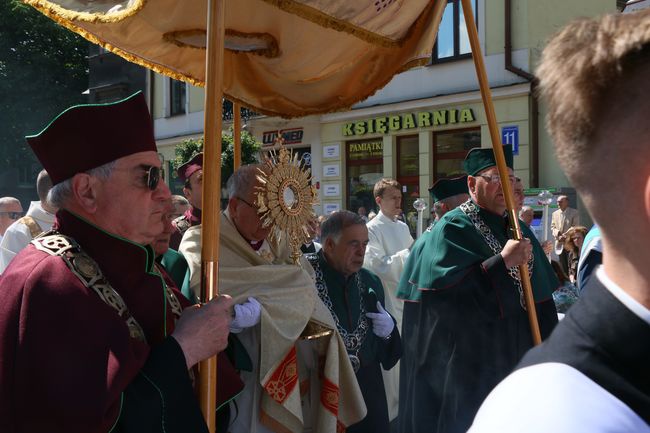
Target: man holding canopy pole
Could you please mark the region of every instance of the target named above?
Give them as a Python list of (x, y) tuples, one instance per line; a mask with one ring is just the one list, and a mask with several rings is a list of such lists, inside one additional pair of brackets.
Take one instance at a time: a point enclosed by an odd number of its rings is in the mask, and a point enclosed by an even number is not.
[(580, 300), (568, 312), (547, 341), (527, 353), (515, 371), (498, 385), (481, 406), (471, 432), (609, 432), (650, 433), (650, 269), (646, 252), (650, 238), (650, 125), (647, 120), (650, 113), (650, 9), (627, 14), (613, 13), (597, 18), (575, 20), (554, 36), (544, 50), (538, 71), (541, 93), (548, 105), (547, 124), (562, 168), (601, 231), (603, 263), (582, 289)]
[(11, 261), (0, 281), (0, 432), (39, 432), (92, 433), (109, 432), (204, 432), (208, 431), (194, 392), (191, 372), (197, 363), (226, 348), (232, 300), (226, 296), (216, 298), (200, 307), (191, 305), (176, 289), (167, 286), (157, 267), (151, 243), (163, 230), (162, 218), (171, 195), (161, 176), (161, 164), (157, 153), (150, 116), (143, 95), (137, 94), (116, 103), (74, 106), (63, 112), (40, 133), (26, 138), (30, 146), (51, 177), (53, 185), (48, 198), (59, 210), (52, 230), (36, 238)]
[[(409, 363), (417, 380), (413, 380), (407, 395), (400, 395), (400, 401), (409, 402), (408, 413), (400, 413), (400, 432), (405, 433), (435, 432), (444, 433), (464, 432), (469, 426), (481, 402), (494, 386), (507, 375), (533, 343), (523, 296), (523, 290), (517, 266), (526, 262), (532, 273), (532, 283), (542, 337), (547, 336), (558, 321), (551, 293), (559, 284), (540, 246), (528, 228), (522, 227), (524, 239), (517, 241), (512, 239), (505, 214), (506, 206), (492, 148), (475, 148), (469, 152), (464, 162), (470, 199), (446, 214), (435, 224), (426, 240), (427, 262), (419, 266), (429, 273), (428, 281), (419, 281), (418, 288), (421, 294), (417, 324), (417, 352)], [(514, 183), (512, 148), (503, 146), (510, 181)]]

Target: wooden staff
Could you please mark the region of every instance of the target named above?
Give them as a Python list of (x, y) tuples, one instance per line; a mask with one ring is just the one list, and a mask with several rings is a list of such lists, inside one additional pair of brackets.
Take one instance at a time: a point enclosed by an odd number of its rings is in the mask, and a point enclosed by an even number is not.
[[(461, 0), (473, 58), (486, 114), (495, 158), (501, 181), (511, 227), (513, 227), (515, 241), (523, 239), (514, 201), (512, 187), (509, 181), (509, 174), (498, 129), (490, 88), (485, 68), (470, 0)], [(522, 264), (519, 268), (524, 297), (534, 344), (537, 345), (541, 343), (541, 338), (531, 286), (530, 277), (527, 264)]]
[[(225, 0), (208, 0), (205, 95), (204, 122), (204, 154), (202, 199), (203, 207), (201, 250), (202, 267), (201, 286), (201, 301), (206, 302), (218, 295), (218, 266), (220, 209), (221, 193), (220, 183), (221, 177), (221, 161), (222, 143), (221, 139), (223, 110), (222, 103), (222, 89), (224, 62), (224, 35), (225, 31), (224, 14)], [(217, 361), (215, 356), (200, 363), (199, 387), (200, 405), (210, 432), (216, 432), (216, 417)]]
[(234, 163), (233, 172), (237, 170), (241, 165), (242, 154), (241, 149), (241, 108), (239, 103), (233, 102), (233, 139)]

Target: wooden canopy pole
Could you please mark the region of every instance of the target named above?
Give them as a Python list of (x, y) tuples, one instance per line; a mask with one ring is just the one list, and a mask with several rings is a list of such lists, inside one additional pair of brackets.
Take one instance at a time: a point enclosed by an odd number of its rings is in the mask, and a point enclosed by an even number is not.
[(233, 101), (233, 135), (234, 167), (233, 172), (237, 170), (241, 165), (242, 160), (241, 141), (241, 107), (239, 103)]
[[(471, 0), (461, 0), (473, 58), (478, 79), (489, 128), (494, 154), (496, 160), (511, 226), (514, 230), (515, 241), (523, 239), (514, 200), (512, 187), (509, 181), (509, 174), (506, 163), (491, 95), (491, 92), (486, 72), (478, 37), (477, 30), (471, 5)], [(523, 292), (534, 344), (537, 345), (541, 343), (541, 336), (535, 306), (528, 267), (525, 263), (519, 267)]]
[[(220, 189), (222, 143), (221, 139), (223, 110), (222, 105), (222, 90), (224, 59), (224, 43), (225, 23), (224, 16), (225, 0), (208, 0), (206, 63), (204, 125), (204, 154), (202, 199), (203, 207), (201, 250), (202, 267), (201, 286), (201, 301), (206, 302), (218, 295), (218, 266), (221, 188)], [(216, 432), (216, 417), (217, 361), (215, 356), (200, 363), (199, 387), (200, 405), (210, 432)]]

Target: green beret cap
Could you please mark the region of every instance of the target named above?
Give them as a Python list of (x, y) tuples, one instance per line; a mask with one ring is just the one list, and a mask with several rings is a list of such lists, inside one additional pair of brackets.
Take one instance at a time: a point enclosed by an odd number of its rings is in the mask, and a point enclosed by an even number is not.
[(460, 177), (440, 179), (432, 185), (429, 189), (433, 204), (434, 203), (450, 197), (460, 194), (468, 194), (467, 175), (465, 175)]
[[(470, 150), (465, 159), (463, 164), (464, 168), (468, 175), (473, 176), (486, 169), (497, 165), (492, 148), (478, 148), (478, 147)], [(513, 160), (512, 145), (502, 145), (507, 167), (513, 168)]]

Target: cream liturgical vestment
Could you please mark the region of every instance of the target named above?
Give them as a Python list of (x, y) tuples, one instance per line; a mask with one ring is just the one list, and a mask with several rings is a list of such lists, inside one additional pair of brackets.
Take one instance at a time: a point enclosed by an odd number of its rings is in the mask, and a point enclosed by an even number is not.
[[(379, 211), (376, 217), (367, 223), (369, 240), (364, 259), (364, 268), (370, 270), (380, 277), (385, 290), (386, 306), (388, 311), (396, 320), (400, 334), (402, 329), (403, 300), (396, 298), (397, 287), (413, 241), (408, 227), (404, 222), (390, 218)], [(391, 421), (397, 416), (399, 388), (399, 364), (389, 371), (383, 371), (384, 380), (388, 404), (389, 418)]]
[[(4, 272), (12, 259), (16, 255), (31, 242), (35, 234), (39, 234), (50, 230), (54, 222), (54, 215), (44, 210), (39, 201), (34, 201), (30, 203), (30, 207), (26, 215), (31, 218), (31, 222), (24, 217), (13, 223), (6, 231), (4, 236), (0, 242), (0, 273)], [(30, 228), (31, 224), (36, 224)]]
[[(225, 212), (221, 215), (219, 263), (219, 293), (231, 295), (235, 303), (243, 303), (250, 297), (256, 298), (262, 306), (260, 324), (236, 334), (253, 362), (252, 372), (241, 371), (245, 389), (235, 400), (234, 420), (229, 432), (248, 432), (288, 431), (294, 433), (306, 431), (324, 433), (337, 432), (363, 419), (366, 413), (365, 405), (345, 348), (329, 312), (318, 296), (315, 288), (312, 269), (307, 261), (301, 266), (292, 265), (287, 249), (274, 247), (267, 242), (256, 252), (239, 233)], [(195, 293), (199, 291), (201, 262), (200, 255), (201, 225), (187, 229), (179, 250), (187, 259), (191, 273), (190, 284)], [(301, 339), (301, 334), (310, 321), (332, 331), (330, 335), (312, 340)]]

